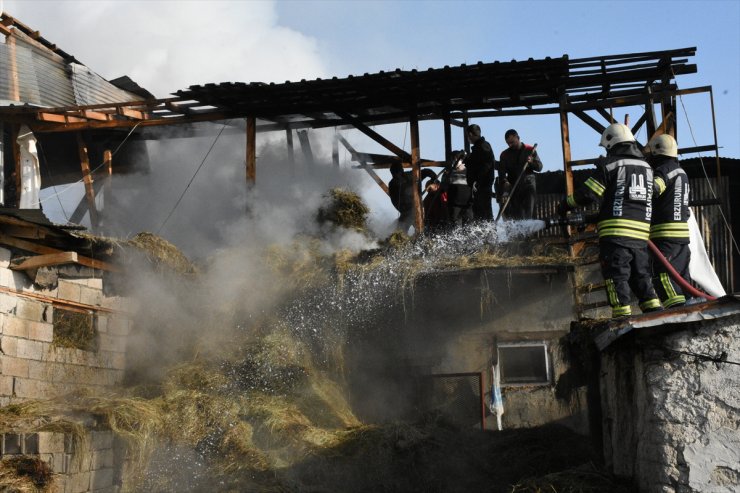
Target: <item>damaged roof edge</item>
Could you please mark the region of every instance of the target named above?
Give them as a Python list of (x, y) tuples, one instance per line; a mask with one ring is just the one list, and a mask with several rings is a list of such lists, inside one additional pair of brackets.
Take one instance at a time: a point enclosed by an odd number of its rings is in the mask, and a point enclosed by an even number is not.
[(594, 337), (594, 342), (601, 352), (619, 338), (635, 330), (662, 326), (717, 319), (740, 314), (740, 297), (733, 295), (728, 295), (716, 300), (648, 314), (616, 321), (612, 320), (605, 322), (607, 328)]

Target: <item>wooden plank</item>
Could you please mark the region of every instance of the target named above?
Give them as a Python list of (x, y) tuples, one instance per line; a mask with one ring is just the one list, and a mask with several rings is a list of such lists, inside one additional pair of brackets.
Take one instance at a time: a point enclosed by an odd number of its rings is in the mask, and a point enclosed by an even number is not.
[(80, 115), (88, 119), (99, 120), (104, 121), (108, 121), (112, 119), (112, 117), (109, 113), (99, 112), (91, 110), (82, 110)]
[(128, 117), (134, 119), (140, 120), (144, 120), (148, 119), (148, 115), (145, 112), (131, 109), (126, 107), (121, 106), (116, 108), (119, 115)]
[(336, 114), (348, 122), (352, 124), (355, 128), (363, 133), (391, 152), (405, 160), (411, 162), (411, 156), (406, 152), (401, 149), (387, 139), (368, 127), (360, 120), (347, 113), (341, 112), (337, 112)]
[(288, 161), (291, 165), (295, 165), (295, 158), (293, 140), (293, 129), (289, 128), (285, 130), (286, 134), (286, 141), (288, 156)]
[[(0, 233), (0, 244), (6, 245), (33, 253), (44, 254), (62, 253), (65, 251), (39, 244), (28, 241), (12, 237), (8, 235)], [(77, 263), (91, 268), (113, 272), (121, 272), (121, 269), (107, 262), (79, 255)]]
[(412, 175), (413, 199), (415, 214), (415, 227), (416, 235), (423, 234), (424, 217), (420, 189), (421, 174), (420, 171), (420, 154), (419, 123), (416, 115), (412, 115), (410, 122), (410, 133), (411, 153)]
[(26, 225), (21, 226), (5, 225), (2, 227), (2, 231), (6, 234), (16, 237), (28, 239), (45, 239), (47, 235), (45, 230), (37, 226)]
[(467, 113), (464, 113), (462, 117), (463, 127), (462, 126), (463, 131), (464, 147), (465, 152), (468, 153), (470, 152), (470, 144), (467, 133), (467, 129), (469, 125), (469, 121)]
[(643, 112), (639, 119), (635, 122), (635, 124), (631, 129), (632, 134), (635, 135), (646, 121), (647, 119), (647, 113)]
[(16, 55), (16, 44), (15, 37), (12, 35), (5, 40), (8, 47), (9, 55), (9, 92), (10, 98), (14, 101), (20, 101), (20, 93), (19, 88), (20, 84), (19, 80)]
[(669, 124), (669, 122), (672, 118), (673, 114), (670, 111), (665, 117), (658, 128), (651, 134), (650, 133), (648, 141), (649, 141), (658, 136), (666, 133), (666, 129)]
[(308, 165), (315, 165), (314, 156), (311, 147), (308, 132), (307, 130), (302, 130), (297, 132), (298, 137), (305, 160)]
[(445, 151), (444, 160), (449, 160), (452, 154), (451, 120), (448, 112), (443, 118), (444, 132)]
[(248, 187), (254, 186), (256, 182), (256, 117), (248, 117), (246, 121), (246, 179)]
[(708, 145), (704, 146), (700, 146), (681, 148), (678, 149), (678, 153), (679, 155), (704, 152), (717, 151), (717, 146), (713, 145)]
[(616, 123), (616, 121), (610, 113), (605, 110), (602, 106), (598, 106), (594, 109), (610, 124)]
[[(88, 212), (89, 204), (86, 196), (83, 196), (75, 209), (72, 214), (69, 218), (69, 222), (75, 224), (80, 224), (86, 212)], [(97, 196), (104, 184), (104, 180), (93, 180), (93, 190), (95, 195)]]
[(90, 215), (91, 225), (93, 229), (97, 227), (98, 223), (98, 215), (95, 203), (95, 193), (93, 187), (93, 181), (90, 170), (88, 151), (80, 132), (76, 133), (79, 155), (85, 189), (85, 193), (88, 204), (88, 207)]
[(54, 298), (26, 291), (20, 291), (3, 286), (0, 286), (0, 293), (7, 293), (16, 296), (40, 301), (51, 304), (55, 307), (67, 308), (97, 312), (117, 314), (124, 314), (129, 312), (107, 308), (101, 306), (84, 304), (66, 300), (62, 300), (58, 298)]
[(338, 146), (339, 144), (337, 136), (335, 130), (335, 134), (332, 140), (332, 161), (335, 166), (338, 167), (340, 163), (339, 162), (339, 150)]
[(338, 134), (338, 139), (352, 155), (354, 160), (357, 156), (357, 160), (363, 163), (362, 167), (386, 194), (386, 195), (390, 195), (389, 189), (388, 187), (372, 168), (368, 166), (366, 162), (361, 158), (361, 156), (341, 134)]
[(573, 111), (573, 114), (593, 129), (600, 134), (602, 134), (606, 128), (606, 127), (602, 125), (594, 119), (584, 111), (580, 110), (575, 110), (577, 111)]
[(44, 254), (12, 260), (9, 266), (10, 270), (20, 270), (35, 269), (41, 267), (45, 267), (78, 262), (78, 256), (77, 252), (71, 251), (65, 252)]
[(110, 217), (108, 208), (113, 206), (112, 187), (112, 154), (111, 150), (107, 149), (103, 151), (103, 156), (106, 174), (104, 180), (104, 189), (103, 193), (104, 201), (104, 211), (106, 216)]

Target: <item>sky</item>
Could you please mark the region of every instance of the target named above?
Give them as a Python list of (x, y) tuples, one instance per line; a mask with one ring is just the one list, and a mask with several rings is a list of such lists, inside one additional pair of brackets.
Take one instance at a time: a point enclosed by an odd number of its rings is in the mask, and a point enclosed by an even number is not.
[[(176, 1), (78, 1), (4, 0), (1, 7), (107, 79), (127, 75), (161, 98), (191, 85), (213, 82), (274, 82), (356, 74), (395, 69), (422, 69), (467, 63), (534, 59), (567, 55), (572, 58), (691, 47), (697, 47), (697, 55), (688, 61), (698, 65), (698, 73), (678, 78), (679, 88), (713, 85), (718, 139), (722, 156), (740, 158), (740, 1), (653, 1), (649, 2), (531, 1), (446, 2), (442, 1)], [(536, 144), (546, 170), (563, 169), (558, 119), (554, 116), (483, 119), (478, 122), (497, 155), (504, 149), (504, 131), (516, 127), (524, 142)], [(679, 147), (713, 144), (710, 104), (708, 94), (685, 96), (679, 103)], [(572, 159), (593, 158), (600, 153), (597, 134), (571, 115)], [(443, 129), (439, 122), (421, 123), (421, 155), (428, 159), (443, 160)], [(375, 128), (402, 148), (409, 149), (408, 129), (404, 124)], [(357, 132), (349, 132), (348, 139), (361, 151), (386, 152)], [(640, 107), (614, 111), (620, 121), (628, 111), (633, 122), (641, 115)], [(384, 201), (378, 188), (371, 184), (370, 201)], [(462, 132), (453, 134), (453, 148), (462, 148)], [(636, 138), (645, 141), (645, 129)]]

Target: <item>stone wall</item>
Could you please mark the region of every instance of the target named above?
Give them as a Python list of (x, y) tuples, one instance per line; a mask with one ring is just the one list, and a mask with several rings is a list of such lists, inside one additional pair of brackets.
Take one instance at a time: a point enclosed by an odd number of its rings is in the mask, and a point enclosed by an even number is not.
[[(734, 363), (740, 362), (740, 317), (736, 315), (705, 322), (666, 325), (642, 328), (636, 336), (622, 338), (602, 352), (600, 385), (605, 459), (615, 474), (634, 478), (641, 492), (680, 492), (727, 493), (740, 491), (740, 366)], [(713, 362), (706, 358), (726, 359), (726, 362)]]
[(0, 435), (0, 458), (5, 459), (16, 457), (36, 458), (48, 464), (54, 473), (49, 490), (59, 493), (114, 493), (120, 489), (121, 471), (125, 449), (122, 443), (115, 439), (113, 432), (108, 430), (89, 431), (78, 443), (68, 434), (53, 432), (23, 433), (4, 433)]
[[(131, 325), (128, 315), (120, 310), (125, 300), (104, 295), (100, 271), (74, 266), (54, 268), (58, 279), (53, 287), (40, 288), (34, 284), (26, 273), (9, 269), (10, 251), (0, 247), (0, 405), (31, 399), (47, 398), (81, 389), (103, 389), (117, 385), (122, 381), (125, 364), (126, 341)], [(54, 310), (72, 310), (76, 313), (91, 313), (95, 335), (94, 348), (87, 350), (66, 346), (55, 339)]]

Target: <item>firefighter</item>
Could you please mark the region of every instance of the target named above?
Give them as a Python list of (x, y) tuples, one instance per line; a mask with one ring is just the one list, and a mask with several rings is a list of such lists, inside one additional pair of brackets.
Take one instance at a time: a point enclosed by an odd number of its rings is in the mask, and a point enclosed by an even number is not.
[[(524, 171), (524, 174), (512, 194), (508, 198), (509, 202), (504, 215), (504, 219), (533, 219), (536, 200), (536, 181), (534, 173), (543, 170), (543, 164), (533, 147), (522, 142), (516, 130), (510, 129), (505, 132), (505, 140), (508, 146), (501, 154), (498, 163), (500, 187), (502, 194), (500, 205), (505, 204), (508, 191)], [(523, 170), (526, 164), (528, 169)]]
[(391, 165), (390, 169), (392, 178), (388, 184), (390, 198), (393, 205), (399, 213), (397, 228), (407, 232), (409, 228), (414, 222), (413, 182), (412, 172), (404, 172), (402, 164), (396, 162)]
[(492, 191), (495, 157), (491, 146), (481, 134), (481, 128), (476, 124), (470, 124), (467, 129), (468, 140), (472, 145), (471, 152), (465, 159), (464, 164), (467, 169), (467, 181), (473, 192), (472, 212), (476, 220), (493, 220), (492, 205)]
[(644, 159), (628, 126), (616, 123), (604, 129), (599, 146), (606, 148), (607, 156), (599, 158), (596, 163), (597, 170), (582, 186), (564, 200), (559, 209), (562, 214), (573, 208), (601, 200), (597, 226), (599, 237), (599, 256), (609, 303), (612, 309), (612, 317), (631, 316), (630, 289), (637, 295), (642, 312), (656, 311), (662, 309), (652, 283), (649, 254), (647, 244), (650, 234), (653, 186), (653, 170)]
[(449, 223), (453, 226), (459, 226), (467, 224), (473, 220), (475, 203), (472, 188), (469, 184), (470, 178), (470, 170), (465, 166), (464, 153), (459, 152), (453, 158), (453, 162), (451, 168), (446, 171), (442, 180), (442, 189), (447, 192), (449, 216)]
[[(677, 143), (672, 136), (665, 134), (656, 137), (649, 142), (646, 151), (649, 156), (649, 161), (654, 170), (655, 191), (652, 220), (650, 231), (650, 239), (681, 277), (690, 282), (688, 268), (690, 257), (690, 238), (688, 225), (689, 211), (689, 188), (688, 177), (678, 162)], [(686, 303), (686, 298), (680, 286), (669, 275), (664, 265), (654, 260), (652, 269), (654, 286), (665, 308), (681, 306)]]

